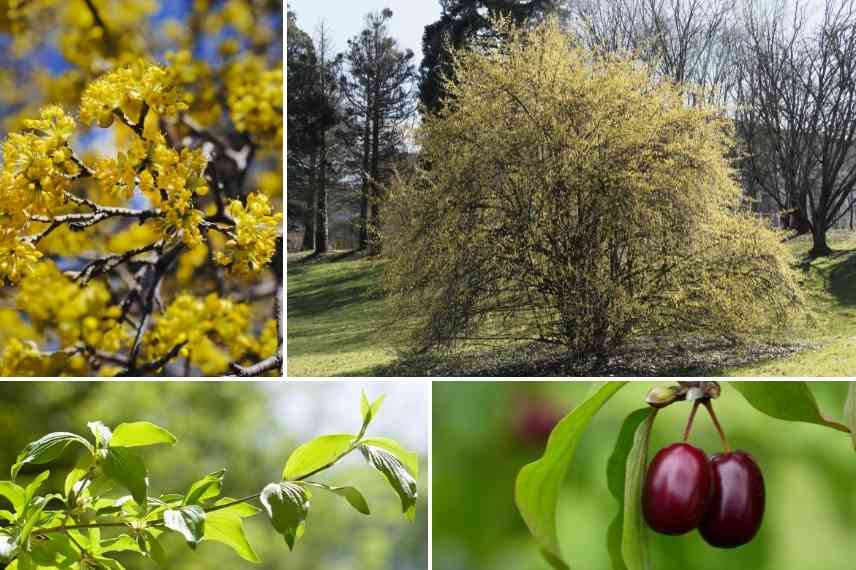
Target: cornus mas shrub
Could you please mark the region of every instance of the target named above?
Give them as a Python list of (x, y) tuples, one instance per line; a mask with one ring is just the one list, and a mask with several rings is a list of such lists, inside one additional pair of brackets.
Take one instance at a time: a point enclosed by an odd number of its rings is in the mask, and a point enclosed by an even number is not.
[[(151, 18), (161, 7), (155, 2), (72, 1), (0, 2), (0, 31), (14, 38), (12, 55), (27, 59), (38, 48), (55, 50), (70, 65), (58, 74), (24, 72), (17, 66), (0, 69), (0, 83), (8, 84), (0, 101), (0, 115), (8, 132), (2, 145), (0, 168), (0, 320), (0, 375), (277, 374), (281, 368), (282, 208), (281, 153), (283, 125), (281, 46), (272, 30), (281, 24), (282, 5), (234, 1), (222, 5), (195, 1), (183, 23), (167, 19), (155, 30)], [(216, 47), (215, 56), (197, 57), (203, 46)], [(58, 26), (58, 35), (45, 34), (46, 25)]]
[(731, 148), (730, 126), (717, 108), (687, 105), (686, 88), (655, 77), (649, 69), (629, 58), (595, 55), (579, 47), (552, 22), (525, 32), (500, 21), (496, 26), (504, 40), (499, 47), (457, 53), (448, 102), (437, 114), (426, 116), (417, 136), (421, 166), (392, 185), (385, 233), (385, 285), (392, 306), (392, 320), (406, 330), (410, 348), (425, 350), (473, 340), (534, 340), (560, 344), (580, 353), (604, 353), (642, 335), (690, 333), (739, 339), (787, 329), (802, 312), (803, 301), (781, 237), (740, 209), (741, 191), (726, 157)]
[[(703, 382), (681, 382), (673, 386), (659, 386), (651, 389), (645, 399), (647, 405), (630, 413), (623, 422), (606, 468), (606, 485), (618, 504), (618, 511), (609, 527), (604, 542), (614, 570), (651, 568), (647, 545), (648, 529), (667, 535), (681, 535), (696, 530), (712, 548), (738, 548), (752, 541), (761, 532), (766, 500), (762, 466), (763, 459), (758, 460), (746, 451), (732, 449), (713, 407), (713, 400), (721, 396), (718, 382)], [(519, 511), (548, 562), (557, 570), (568, 570), (571, 566), (562, 554), (557, 527), (557, 510), (562, 484), (568, 470), (573, 468), (575, 449), (596, 414), (628, 382), (606, 382), (598, 385), (585, 400), (563, 418), (552, 431), (542, 457), (522, 468), (516, 480), (515, 499)], [(738, 382), (728, 384), (759, 412), (781, 420), (812, 423), (850, 434), (856, 450), (856, 383), (850, 383), (844, 409), (845, 423), (834, 421), (820, 412), (809, 382)], [(657, 415), (662, 409), (683, 402), (692, 404), (681, 440), (658, 451), (649, 464), (648, 453), (649, 441)], [(722, 442), (722, 451), (709, 455), (688, 442), (699, 405), (706, 407)], [(786, 498), (770, 496), (771, 509)]]
[[(291, 549), (306, 530), (313, 492), (326, 492), (340, 497), (360, 513), (370, 515), (370, 508), (363, 494), (353, 486), (331, 486), (317, 480), (317, 476), (335, 466), (345, 457), (358, 451), (388, 482), (399, 497), (405, 517), (413, 519), (417, 497), (418, 457), (389, 438), (371, 437), (366, 432), (384, 398), (371, 402), (362, 394), (362, 426), (358, 433), (320, 436), (296, 448), (287, 459), (281, 477), (255, 493), (239, 498), (223, 496), (225, 469), (201, 477), (183, 492), (151, 496), (144, 458), (136, 448), (176, 444), (176, 438), (165, 429), (148, 422), (123, 423), (112, 429), (97, 421), (88, 423), (92, 438), (68, 432), (51, 433), (27, 445), (18, 456), (8, 481), (0, 481), (0, 493), (13, 509), (0, 511), (0, 564), (11, 570), (65, 568), (71, 570), (125, 568), (118, 558), (136, 554), (164, 566), (166, 554), (160, 538), (170, 531), (181, 535), (192, 550), (212, 541), (227, 545), (247, 562), (260, 562), (244, 531), (244, 520), (255, 515), (265, 516)], [(67, 475), (61, 493), (43, 488), (51, 472), (43, 471), (24, 484), (21, 470), (51, 463), (72, 446), (85, 450), (84, 456)]]

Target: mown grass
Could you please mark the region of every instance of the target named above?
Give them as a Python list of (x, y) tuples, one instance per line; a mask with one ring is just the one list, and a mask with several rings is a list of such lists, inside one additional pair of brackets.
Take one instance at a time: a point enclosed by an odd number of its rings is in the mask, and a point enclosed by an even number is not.
[[(382, 375), (420, 372), (411, 368), (402, 370), (396, 361), (392, 339), (382, 325), (384, 306), (378, 283), (382, 262), (341, 253), (306, 263), (300, 263), (302, 256), (290, 256), (288, 270), (287, 366), (289, 377)], [(788, 357), (754, 361), (746, 365), (718, 369), (712, 373), (733, 376), (849, 376), (856, 373), (856, 235), (846, 232), (835, 232), (830, 237), (830, 246), (836, 251), (832, 256), (803, 263), (804, 286), (814, 321), (800, 333), (795, 342), (810, 343), (813, 347)], [(790, 242), (798, 259), (803, 257), (811, 245), (805, 237)], [(526, 365), (512, 366), (503, 363), (497, 367), (498, 375), (509, 369), (517, 375), (526, 375)], [(489, 361), (496, 354), (485, 352), (485, 360)], [(700, 372), (689, 368), (685, 373), (691, 376)], [(475, 354), (467, 355), (470, 365)], [(449, 370), (448, 364), (439, 369)], [(672, 370), (668, 374), (683, 372)]]
[[(817, 259), (804, 265), (804, 286), (814, 321), (803, 334), (805, 339), (819, 346), (785, 358), (762, 362), (723, 371), (728, 376), (851, 376), (856, 373), (856, 236), (848, 232), (833, 232), (830, 236), (830, 245), (835, 251), (831, 256)], [(810, 248), (810, 240), (802, 238), (794, 241), (792, 246), (796, 255), (802, 257)]]
[(342, 253), (301, 264), (302, 255), (290, 256), (288, 262), (287, 368), (289, 376), (370, 376), (379, 366), (391, 363), (395, 358), (389, 347), (389, 341), (378, 328), (383, 310), (383, 301), (377, 287), (380, 270), (379, 262)]

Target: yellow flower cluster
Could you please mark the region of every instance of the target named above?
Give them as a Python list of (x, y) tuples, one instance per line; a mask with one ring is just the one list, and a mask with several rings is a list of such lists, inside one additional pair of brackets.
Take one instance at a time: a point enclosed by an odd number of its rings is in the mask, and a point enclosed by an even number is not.
[(281, 235), (282, 213), (273, 213), (267, 196), (260, 193), (251, 193), (247, 198), (246, 208), (240, 201), (232, 200), (228, 207), (228, 213), (235, 220), (234, 237), (226, 242), (226, 252), (218, 252), (215, 256), (216, 262), (230, 267), (236, 274), (247, 275), (259, 272), (269, 263), (275, 252), (277, 238)]
[(84, 91), (81, 102), (80, 113), (81, 120), (86, 126), (95, 122), (104, 129), (112, 124), (115, 111), (120, 110), (127, 116), (136, 117), (144, 104), (160, 115), (175, 115), (180, 111), (187, 109), (190, 98), (179, 85), (178, 79), (173, 71), (154, 64), (141, 62), (118, 68), (91, 82)]
[(64, 203), (64, 193), (71, 184), (71, 179), (79, 173), (79, 167), (72, 159), (72, 151), (68, 144), (75, 127), (74, 120), (58, 106), (50, 106), (42, 110), (40, 118), (24, 121), (25, 132), (10, 134), (3, 146), (4, 161), (0, 173), (0, 209), (8, 215), (21, 217), (23, 213), (46, 214)]
[(225, 79), (228, 94), (227, 101), (231, 117), (237, 130), (247, 133), (260, 144), (271, 149), (278, 149), (282, 146), (283, 124), (283, 68), (267, 69), (262, 58), (255, 56), (250, 56), (234, 63), (226, 72)]
[(102, 190), (111, 196), (123, 199), (128, 199), (133, 195), (138, 168), (148, 157), (148, 144), (142, 139), (134, 138), (128, 151), (117, 153), (117, 159), (99, 159), (95, 161), (94, 176)]
[(205, 196), (209, 192), (204, 174), (207, 164), (207, 159), (202, 151), (185, 148), (179, 152), (169, 147), (161, 141), (153, 146), (150, 159), (152, 166), (142, 171), (140, 175), (140, 187), (154, 203), (159, 204), (164, 215), (160, 222), (164, 237), (179, 236), (190, 248), (202, 243), (202, 235), (199, 227), (204, 218), (203, 212), (193, 207), (193, 196)]
[(42, 255), (30, 242), (19, 238), (16, 231), (10, 228), (0, 228), (0, 285), (6, 282), (17, 283), (30, 271)]
[(62, 346), (66, 347), (81, 342), (93, 348), (114, 353), (127, 344), (129, 338), (127, 330), (118, 321), (121, 311), (119, 307), (111, 304), (111, 295), (106, 286), (99, 281), (90, 282), (86, 287), (81, 287), (67, 277), (50, 260), (38, 264), (21, 282), (16, 300), (18, 308), (27, 312), (35, 327), (40, 330), (55, 329)]
[(165, 56), (170, 68), (179, 83), (187, 89), (192, 91), (192, 100), (188, 111), (193, 118), (203, 126), (213, 126), (222, 115), (223, 109), (220, 103), (220, 97), (212, 68), (206, 61), (194, 58), (189, 50), (181, 50), (177, 52), (168, 52)]
[(145, 335), (143, 352), (146, 357), (153, 360), (165, 355), (178, 344), (186, 343), (181, 350), (180, 355), (199, 367), (205, 375), (223, 373), (231, 360), (238, 359), (255, 345), (255, 341), (247, 332), (250, 320), (250, 305), (225, 300), (213, 293), (202, 299), (183, 292), (172, 302), (163, 315), (156, 319), (154, 326)]

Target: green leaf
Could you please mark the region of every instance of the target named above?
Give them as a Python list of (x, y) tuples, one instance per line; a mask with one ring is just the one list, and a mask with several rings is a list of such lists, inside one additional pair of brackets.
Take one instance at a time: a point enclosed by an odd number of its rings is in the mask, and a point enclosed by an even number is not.
[(146, 505), (147, 497), (147, 476), (146, 467), (141, 457), (124, 448), (111, 448), (107, 450), (103, 465), (103, 471), (107, 477), (128, 490), (138, 505), (142, 506)]
[(38, 474), (24, 489), (24, 509), (31, 501), (43, 484), (50, 476), (50, 471), (46, 470)]
[(110, 443), (112, 436), (111, 430), (104, 424), (100, 421), (95, 421), (87, 423), (87, 425), (95, 437), (97, 448), (106, 448)]
[(0, 481), (0, 496), (5, 497), (12, 505), (14, 511), (18, 512), (22, 511), (26, 502), (24, 487), (21, 487), (10, 481)]
[(741, 393), (751, 406), (772, 417), (784, 420), (812, 423), (829, 427), (840, 431), (849, 432), (848, 428), (840, 423), (826, 418), (821, 414), (814, 396), (808, 384), (802, 381), (790, 382), (779, 382), (733, 381), (729, 383)]
[[(204, 534), (206, 540), (219, 542), (230, 547), (243, 559), (254, 563), (259, 563), (260, 559), (246, 537), (242, 519), (255, 515), (260, 511), (248, 503), (240, 503), (219, 510), (207, 513)], [(233, 499), (223, 498), (215, 504), (226, 504)]]
[(383, 474), (400, 498), (403, 512), (408, 520), (413, 520), (415, 516), (415, 508), (417, 496), (417, 488), (416, 481), (404, 465), (396, 456), (384, 449), (368, 445), (361, 445), (360, 449), (366, 459), (372, 466)]
[(626, 418), (620, 430), (618, 438), (607, 466), (607, 481), (610, 492), (619, 504), (619, 509), (608, 530), (607, 541), (613, 570), (627, 570), (622, 553), (623, 524), (625, 507), (625, 489), (626, 469), (637, 429), (651, 414), (651, 407), (634, 411)]
[(110, 448), (123, 447), (129, 447), (148, 446), (161, 444), (174, 445), (177, 440), (175, 436), (165, 429), (150, 422), (142, 421), (141, 422), (123, 423), (115, 428), (110, 444)]
[(309, 499), (310, 495), (307, 489), (298, 484), (287, 482), (268, 484), (261, 492), (260, 499), (271, 520), (276, 531), (283, 535), (289, 548), (293, 549), (295, 542), (302, 536), (309, 507)]
[(283, 480), (293, 481), (309, 475), (338, 460), (350, 449), (355, 437), (351, 434), (337, 434), (318, 437), (300, 446), (291, 453), (284, 467), (282, 476)]
[(138, 540), (137, 544), (146, 554), (150, 559), (160, 566), (166, 567), (167, 561), (167, 557), (164, 549), (159, 540), (157, 535), (151, 530), (147, 530), (143, 536)]
[(123, 552), (127, 551), (136, 552), (143, 552), (140, 548), (139, 544), (130, 535), (123, 534), (116, 537), (112, 537), (104, 540), (99, 548), (99, 552), (103, 553), (110, 552)]
[(203, 539), (206, 515), (205, 511), (199, 505), (190, 505), (175, 509), (170, 509), (165, 511), (163, 515), (164, 523), (166, 527), (183, 535), (191, 549), (195, 549), (199, 543)]
[(94, 451), (92, 445), (84, 438), (76, 434), (67, 432), (56, 432), (47, 435), (27, 445), (18, 456), (16, 461), (11, 470), (12, 481), (14, 481), (18, 473), (23, 466), (27, 464), (44, 464), (52, 461), (59, 457), (68, 445), (72, 443), (79, 443), (88, 449), (91, 454)]
[(854, 449), (856, 449), (856, 382), (848, 382), (848, 393), (844, 408), (844, 418), (850, 430), (851, 437), (853, 442)]
[(302, 484), (321, 488), (327, 491), (345, 498), (351, 506), (359, 512), (366, 515), (370, 515), (370, 510), (364, 497), (359, 490), (351, 486), (347, 486), (333, 487), (325, 484), (313, 482), (307, 482)]
[(192, 484), (182, 502), (183, 505), (198, 504), (200, 505), (207, 501), (215, 498), (220, 495), (222, 482), (226, 469), (221, 470), (207, 475)]
[(596, 413), (627, 382), (608, 382), (601, 386), (581, 404), (561, 420), (551, 433), (543, 457), (523, 467), (516, 480), (515, 493), (516, 503), (522, 517), (539, 544), (544, 555), (554, 568), (561, 569), (569, 568), (562, 558), (559, 546), (556, 528), (556, 510), (561, 486), (573, 457), (577, 444)]
[(361, 443), (386, 450), (394, 455), (402, 462), (413, 477), (418, 479), (418, 466), (419, 458), (417, 453), (406, 450), (398, 443), (390, 438), (378, 437), (364, 438)]
[(627, 457), (625, 476), (624, 498), (623, 505), (623, 535), (621, 545), (621, 550), (623, 558), (628, 570), (648, 570), (650, 566), (647, 548), (647, 527), (641, 511), (642, 495), (647, 465), (648, 450), (651, 430), (656, 414), (656, 410), (650, 410), (644, 422), (639, 425), (634, 434), (632, 447)]
[(382, 403), (385, 398), (385, 394), (381, 396), (371, 404), (368, 400), (364, 390), (361, 393), (361, 411), (363, 419), (363, 424), (359, 435), (363, 435), (371, 422), (376, 416)]

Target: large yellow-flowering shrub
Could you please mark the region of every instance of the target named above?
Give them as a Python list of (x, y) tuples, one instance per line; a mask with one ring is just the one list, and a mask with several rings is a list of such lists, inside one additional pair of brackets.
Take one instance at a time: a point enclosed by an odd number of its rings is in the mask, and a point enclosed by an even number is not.
[(157, 16), (169, 5), (152, 0), (37, 0), (0, 0), (0, 35), (12, 38), (8, 61), (23, 60), (44, 49), (65, 62), (59, 69), (29, 71), (27, 66), (0, 67), (0, 133), (4, 133), (0, 161), (0, 310), (10, 330), (0, 336), (0, 372), (4, 375), (169, 375), (280, 374), (282, 363), (281, 302), (282, 280), (282, 85), (281, 5), (240, 0), (215, 3), (197, 0), (178, 21)]
[(451, 95), (442, 112), (425, 118), (417, 137), (421, 167), (392, 186), (384, 248), (389, 258), (384, 270), (393, 323), (406, 329), (409, 347), (424, 350), (474, 340), (532, 340), (560, 344), (578, 353), (602, 354), (642, 335), (693, 334), (742, 338), (784, 330), (802, 313), (802, 297), (781, 238), (740, 209), (741, 192), (726, 156), (730, 148), (729, 125), (715, 108), (687, 105), (684, 87), (658, 80), (647, 68), (629, 58), (597, 57), (579, 47), (552, 22), (527, 33), (500, 22), (499, 28), (507, 39), (499, 50), (457, 53), (456, 82), (446, 85)]

